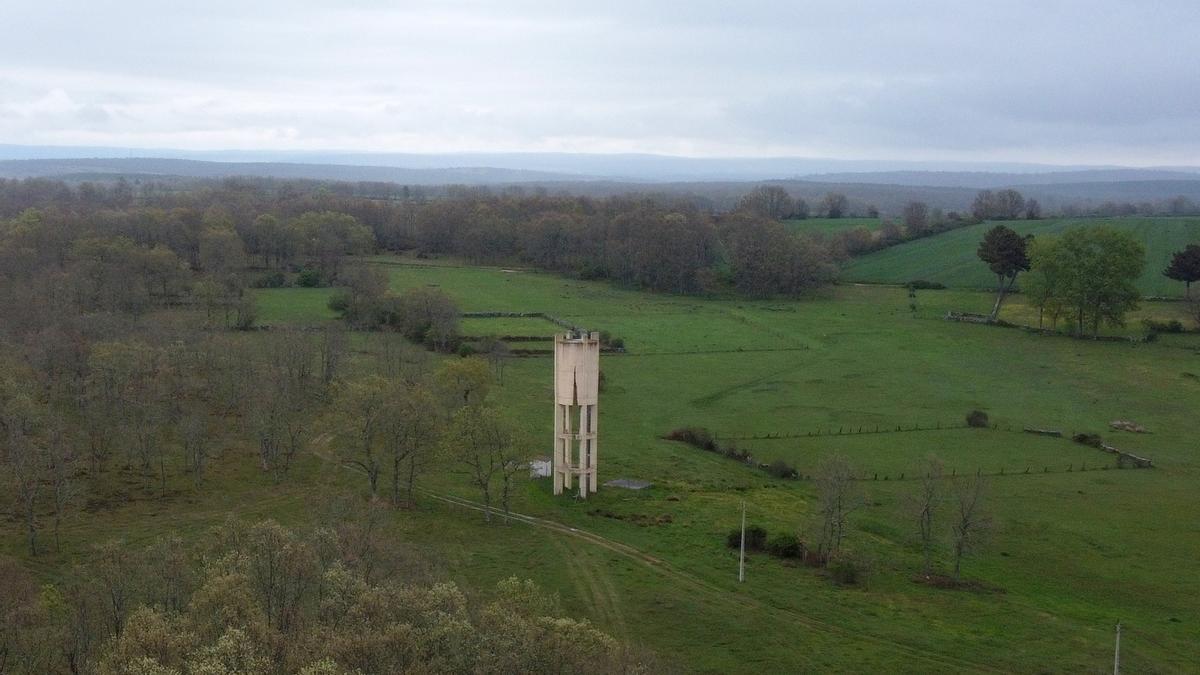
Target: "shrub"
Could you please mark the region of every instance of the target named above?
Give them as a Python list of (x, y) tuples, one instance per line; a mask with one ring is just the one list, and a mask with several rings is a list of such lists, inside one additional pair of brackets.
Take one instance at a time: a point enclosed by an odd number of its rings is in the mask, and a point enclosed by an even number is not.
[(281, 271), (273, 271), (261, 275), (254, 280), (251, 285), (256, 288), (281, 288), (287, 286), (287, 279)]
[(805, 547), (803, 543), (797, 536), (791, 534), (781, 533), (773, 536), (767, 541), (766, 550), (773, 556), (786, 559), (795, 559), (803, 557), (805, 552)]
[(257, 304), (252, 296), (248, 295), (240, 300), (237, 306), (234, 321), (234, 328), (237, 330), (249, 330), (254, 327), (257, 320)]
[(324, 285), (324, 281), (321, 274), (318, 270), (311, 268), (302, 268), (298, 274), (296, 280), (296, 285), (301, 287), (312, 288)]
[(907, 283), (905, 287), (914, 290), (942, 290), (946, 288), (946, 286), (939, 282), (934, 282), (923, 280), (914, 280)]
[(1096, 448), (1100, 448), (1103, 443), (1100, 434), (1081, 432), (1073, 435), (1072, 440), (1077, 443)]
[(775, 477), (785, 479), (793, 479), (797, 477), (797, 470), (792, 466), (783, 460), (777, 459), (769, 464), (766, 469), (767, 473)]
[(458, 345), (457, 352), (458, 356), (463, 357), (471, 356), (477, 353), (477, 349), (473, 343), (463, 342)]
[(840, 555), (829, 562), (828, 569), (831, 577), (836, 584), (847, 586), (859, 585), (865, 583), (867, 575), (867, 567), (865, 563), (850, 556)]
[[(767, 539), (767, 533), (765, 529), (757, 525), (748, 525), (745, 532), (746, 540), (746, 551), (762, 551), (766, 547)], [(727, 538), (727, 546), (732, 549), (740, 549), (741, 543), (741, 528), (735, 528), (728, 533)]]
[(350, 294), (345, 291), (339, 291), (331, 295), (327, 303), (328, 308), (339, 313), (344, 313), (350, 308), (351, 300)]
[(622, 338), (613, 336), (608, 330), (602, 330), (598, 332), (601, 345), (603, 347), (619, 351), (624, 349), (624, 342)]
[(1184, 325), (1178, 320), (1173, 319), (1169, 321), (1159, 321), (1152, 319), (1143, 319), (1142, 323), (1150, 334), (1159, 333), (1180, 333), (1184, 332)]
[(701, 427), (684, 427), (675, 429), (666, 435), (666, 440), (680, 441), (708, 451), (718, 451), (718, 446), (710, 431)]
[(969, 427), (978, 428), (985, 428), (989, 426), (989, 417), (985, 412), (978, 410), (972, 410), (966, 417), (966, 422)]

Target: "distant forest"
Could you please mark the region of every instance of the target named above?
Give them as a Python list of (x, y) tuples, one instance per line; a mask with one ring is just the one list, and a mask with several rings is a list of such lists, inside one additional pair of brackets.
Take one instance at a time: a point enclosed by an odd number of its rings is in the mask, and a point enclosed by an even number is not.
[[(415, 188), (391, 184), (235, 179), (177, 184), (120, 181), (70, 183), (47, 179), (0, 180), (0, 275), (22, 283), (40, 284), (38, 273), (65, 272), (83, 302), (101, 306), (180, 302), (183, 296), (231, 311), (247, 286), (342, 286), (345, 256), (383, 251), (459, 257), (473, 263), (522, 265), (580, 278), (606, 280), (629, 287), (683, 294), (735, 293), (749, 297), (796, 295), (834, 280), (840, 260), (980, 220), (1042, 217), (1042, 206), (1012, 190), (980, 191), (968, 212), (944, 212), (918, 201), (907, 202), (899, 219), (883, 218), (877, 228), (854, 227), (831, 234), (790, 229), (781, 221), (816, 216), (835, 218), (862, 214), (846, 195), (831, 191), (811, 205), (775, 184), (748, 186), (730, 210), (719, 211), (710, 204), (681, 195), (637, 194), (597, 198), (512, 188), (497, 191), (480, 187)], [(1086, 213), (1097, 215), (1196, 214), (1198, 205), (1183, 196), (1156, 203), (1106, 203)], [(1077, 207), (1066, 215), (1086, 215)], [(865, 215), (879, 216), (871, 206)]]
[[(422, 256), (456, 256), (477, 264), (518, 264), (588, 279), (604, 279), (628, 286), (675, 293), (734, 291), (752, 296), (793, 295), (833, 279), (839, 254), (831, 242), (814, 236), (796, 235), (775, 218), (750, 210), (718, 216), (684, 199), (658, 196), (630, 196), (599, 199), (509, 191), (497, 195), (483, 189), (454, 188), (437, 197), (398, 188), (394, 199), (362, 197), (353, 186), (230, 180), (183, 190), (153, 184), (136, 186), (128, 182), (70, 184), (44, 179), (0, 182), (0, 218), (8, 219), (0, 229), (0, 275), (34, 284), (40, 273), (89, 267), (92, 278), (78, 281), (95, 302), (135, 302), (127, 296), (136, 292), (139, 301), (176, 302), (183, 288), (176, 281), (187, 268), (230, 297), (239, 296), (238, 284), (338, 285), (346, 256), (381, 251), (413, 251)], [(106, 276), (96, 266), (112, 268)]]

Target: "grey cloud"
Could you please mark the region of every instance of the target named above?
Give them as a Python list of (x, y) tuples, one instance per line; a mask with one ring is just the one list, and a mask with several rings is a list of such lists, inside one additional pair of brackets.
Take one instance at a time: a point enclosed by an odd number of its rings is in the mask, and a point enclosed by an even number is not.
[(920, 2), (632, 2), (348, 2), (284, 1), (191, 3), (177, 7), (140, 0), (108, 5), (81, 0), (19, 4), (6, 19), (18, 27), (0, 45), (0, 142), (90, 143), (128, 146), (318, 148), (402, 151), (531, 150), (682, 152), (704, 155), (770, 155), (803, 154), (911, 159), (1018, 159), (1061, 162), (1200, 163), (1200, 51), (1191, 47), (1200, 25), (1200, 5), (1174, 0), (1138, 4), (1119, 0), (971, 3), (931, 0)]

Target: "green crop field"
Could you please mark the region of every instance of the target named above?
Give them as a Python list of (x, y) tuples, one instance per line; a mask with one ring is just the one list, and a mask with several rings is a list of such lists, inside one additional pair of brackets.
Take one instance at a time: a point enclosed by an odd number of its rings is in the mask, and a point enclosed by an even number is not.
[[(1123, 621), (1122, 664), (1128, 672), (1189, 672), (1199, 660), (1200, 505), (1195, 488), (1200, 471), (1195, 425), (1200, 402), (1200, 335), (1180, 335), (1149, 344), (1088, 342), (940, 320), (948, 309), (989, 309), (991, 294), (971, 291), (920, 291), (913, 312), (906, 291), (890, 287), (839, 286), (800, 301), (711, 300), (644, 293), (532, 272), (391, 262), (387, 265), (393, 290), (435, 285), (455, 297), (464, 311), (544, 312), (624, 338), (629, 353), (601, 358), (607, 384), (600, 401), (600, 481), (621, 477), (652, 480), (653, 488), (639, 493), (604, 487), (586, 502), (552, 496), (546, 479), (523, 484), (513, 509), (608, 538), (601, 540), (520, 523), (484, 525), (478, 513), (427, 497), (419, 510), (395, 512), (386, 527), (399, 546), (416, 544), (442, 562), (449, 576), (477, 594), (511, 574), (532, 578), (560, 595), (565, 608), (621, 638), (677, 659), (686, 670), (706, 672), (1100, 672), (1111, 664), (1112, 628)], [(171, 528), (196, 533), (228, 515), (305, 523), (326, 490), (366, 490), (365, 479), (333, 462), (328, 448), (317, 444), (290, 478), (277, 485), (255, 469), (254, 448), (228, 448), (213, 463), (210, 488), (196, 492), (181, 477), (171, 500), (143, 499), (77, 517), (64, 527), (64, 551), (30, 563), (48, 579), (64, 575), (93, 541), (115, 535), (142, 542)], [(736, 582), (736, 554), (723, 545), (745, 502), (751, 523), (812, 539), (815, 502), (812, 482), (775, 479), (757, 468), (660, 438), (674, 427), (700, 425), (726, 436), (799, 435), (739, 442), (761, 461), (784, 459), (810, 475), (821, 457), (841, 452), (863, 476), (864, 505), (852, 514), (847, 548), (873, 562), (865, 585), (841, 588), (817, 571), (758, 554), (749, 559), (746, 583)], [(949, 473), (989, 473), (989, 501), (995, 524), (985, 548), (965, 563), (964, 574), (989, 590), (941, 590), (913, 582), (921, 559), (908, 504), (914, 470), (929, 452), (941, 456)], [(530, 456), (549, 454), (551, 358), (512, 358), (491, 400), (520, 424)], [(263, 324), (313, 324), (328, 320), (327, 290), (281, 289), (258, 291)], [(1096, 432), (1123, 449), (1154, 458), (1156, 469), (1117, 470), (1111, 456), (1069, 441), (1020, 433), (1025, 426)], [(552, 335), (554, 327), (541, 319), (465, 319), (466, 334)], [(446, 466), (425, 481), (437, 493), (475, 498), (462, 471)], [(371, 353), (394, 335), (369, 333), (355, 340), (356, 359), (367, 369)], [(3, 522), (0, 552), (24, 557), (18, 523)], [(986, 410), (997, 429), (955, 429), (972, 409)], [(1134, 419), (1153, 433), (1142, 435), (1107, 430), (1109, 420)], [(1157, 316), (1177, 303), (1148, 303), (1142, 313)], [(937, 563), (949, 564), (944, 546)]]
[[(976, 249), (985, 232), (996, 223), (985, 223), (966, 227), (893, 247), (855, 259), (844, 268), (845, 280), (873, 283), (904, 283), (918, 279), (942, 283), (951, 288), (994, 288), (995, 278), (976, 256)], [(1163, 218), (1063, 219), (1012, 222), (1007, 224), (1021, 234), (1045, 235), (1060, 233), (1068, 228), (1106, 225), (1130, 232), (1146, 246), (1146, 269), (1137, 284), (1145, 296), (1179, 297), (1183, 295), (1184, 284), (1164, 278), (1160, 272), (1168, 265), (1172, 253), (1188, 244), (1200, 242), (1200, 217)]]

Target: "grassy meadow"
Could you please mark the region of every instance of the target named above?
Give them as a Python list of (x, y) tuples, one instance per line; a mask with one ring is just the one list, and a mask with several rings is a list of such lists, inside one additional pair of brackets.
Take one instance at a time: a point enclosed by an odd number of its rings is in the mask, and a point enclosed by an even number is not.
[[(941, 283), (952, 288), (987, 289), (995, 286), (995, 278), (976, 256), (976, 250), (985, 232), (997, 223), (990, 222), (970, 226), (892, 247), (854, 260), (845, 267), (843, 276), (846, 280), (871, 283), (904, 283), (918, 279)], [(1180, 297), (1184, 294), (1184, 284), (1163, 277), (1161, 271), (1169, 264), (1172, 253), (1200, 240), (1200, 217), (1132, 217), (1104, 219), (1051, 219), (1005, 223), (1020, 234), (1047, 235), (1060, 233), (1069, 228), (1102, 224), (1130, 232), (1146, 246), (1146, 269), (1136, 284), (1145, 296)]]
[[(1126, 636), (1126, 668), (1181, 673), (1200, 657), (1194, 641), (1200, 581), (1189, 570), (1200, 551), (1200, 510), (1192, 490), (1200, 465), (1191, 427), (1200, 399), (1200, 336), (1179, 336), (1160, 344), (1094, 343), (942, 321), (947, 309), (985, 310), (991, 295), (966, 291), (919, 291), (915, 313), (902, 289), (843, 285), (802, 301), (709, 300), (648, 294), (535, 273), (485, 268), (389, 264), (394, 290), (436, 285), (454, 296), (466, 311), (547, 312), (624, 338), (629, 352), (602, 359), (608, 385), (601, 402), (601, 478), (644, 478), (655, 484), (645, 493), (606, 489), (585, 503), (551, 497), (547, 480), (528, 484), (516, 508), (625, 542), (664, 562), (664, 570), (526, 526), (483, 528), (470, 512), (398, 516), (419, 531), (422, 517), (437, 521), (438, 535), (410, 534), (444, 552), (460, 580), (479, 588), (518, 569), (562, 592), (564, 602), (619, 635), (632, 636), (698, 670), (884, 669), (917, 672), (984, 670), (1071, 672), (1099, 670), (1111, 659), (1111, 628), (1118, 618), (1148, 639)], [(813, 531), (813, 489), (807, 481), (778, 481), (755, 469), (660, 438), (667, 430), (697, 424), (729, 436), (823, 433), (819, 436), (739, 441), (762, 461), (784, 459), (806, 474), (828, 453), (843, 453), (864, 476), (865, 506), (854, 514), (849, 547), (875, 560), (866, 588), (839, 588), (815, 572), (756, 555), (745, 586), (735, 584), (735, 556), (721, 546), (745, 499), (752, 520), (774, 531)], [(906, 504), (920, 459), (936, 453), (951, 472), (993, 474), (989, 492), (997, 526), (985, 551), (966, 563), (966, 575), (997, 590), (985, 593), (931, 589), (911, 581), (920, 561)], [(512, 359), (493, 398), (527, 429), (530, 454), (546, 454), (551, 361), (547, 358)], [(1064, 440), (1022, 434), (1023, 426), (1101, 432), (1112, 444), (1155, 459), (1155, 470), (1117, 470), (1109, 456)], [(538, 319), (466, 319), (463, 332), (474, 335), (552, 335), (554, 326)], [(986, 410), (1000, 429), (948, 429), (974, 408)], [(1108, 420), (1132, 417), (1154, 433), (1138, 435), (1107, 431)], [(463, 478), (452, 471), (433, 479), (439, 489), (471, 498)], [(916, 426), (922, 431), (838, 436), (835, 431)], [(267, 306), (285, 305), (289, 290), (263, 291)], [(1173, 310), (1173, 303), (1152, 303), (1142, 313), (1158, 317)], [(646, 526), (646, 520), (665, 516), (671, 522)]]
[[(799, 301), (712, 300), (645, 293), (530, 272), (389, 260), (385, 261), (393, 290), (435, 285), (453, 296), (465, 311), (546, 312), (624, 338), (628, 353), (601, 357), (607, 384), (600, 401), (600, 481), (622, 477), (652, 480), (654, 487), (638, 493), (607, 487), (585, 502), (552, 496), (548, 479), (522, 484), (513, 509), (601, 535), (614, 546), (520, 523), (485, 525), (478, 513), (427, 497), (417, 510), (395, 512), (386, 525), (398, 548), (416, 546), (472, 592), (483, 593), (498, 580), (517, 573), (557, 592), (568, 610), (699, 672), (1101, 672), (1111, 665), (1112, 627), (1124, 622), (1123, 664), (1128, 672), (1189, 672), (1200, 662), (1200, 574), (1200, 501), (1195, 498), (1200, 459), (1194, 426), (1200, 403), (1200, 335), (1174, 336), (1154, 344), (1096, 343), (941, 320), (948, 309), (989, 309), (991, 295), (967, 290), (920, 291), (913, 312), (905, 290), (879, 286), (838, 286)], [(183, 478), (173, 479), (170, 497), (94, 507), (63, 526), (64, 551), (30, 562), (46, 579), (62, 578), (95, 540), (115, 536), (143, 542), (173, 528), (195, 534), (233, 514), (308, 523), (325, 493), (367, 489), (364, 478), (335, 464), (327, 445), (317, 444), (289, 479), (277, 484), (256, 470), (253, 448), (227, 448), (214, 463), (207, 488), (197, 491)], [(668, 430), (685, 425), (705, 426), (724, 436), (806, 434), (802, 437), (740, 441), (762, 461), (784, 459), (809, 475), (823, 455), (842, 452), (863, 475), (864, 505), (853, 513), (847, 548), (871, 561), (871, 573), (863, 586), (841, 588), (816, 571), (760, 555), (750, 556), (745, 584), (736, 582), (736, 554), (723, 545), (745, 502), (750, 522), (813, 539), (815, 499), (811, 481), (778, 480), (755, 468), (661, 438)], [(987, 500), (996, 525), (984, 549), (965, 562), (964, 574), (987, 590), (942, 590), (913, 582), (921, 560), (908, 503), (915, 467), (933, 452), (955, 473), (992, 473)], [(549, 454), (551, 359), (510, 359), (491, 399), (520, 424), (530, 456)], [(275, 326), (327, 322), (329, 289), (257, 290), (262, 323)], [(1020, 433), (1024, 426), (1100, 432), (1114, 445), (1155, 459), (1153, 470), (1117, 470), (1110, 456), (1071, 442)], [(461, 324), (467, 335), (553, 335), (555, 326), (540, 319), (471, 319)], [(476, 497), (457, 467), (444, 467), (425, 480), (436, 493)], [(370, 333), (355, 338), (356, 368), (371, 368), (371, 354), (396, 335)], [(4, 522), (0, 551), (25, 558), (19, 523)], [(986, 410), (998, 429), (954, 429), (971, 409)], [(1107, 430), (1108, 421), (1119, 418), (1137, 420), (1152, 432), (1143, 436)], [(835, 431), (917, 426), (921, 431), (838, 436)], [(937, 563), (945, 570), (950, 556), (943, 545)]]
[(809, 218), (805, 219), (793, 219), (782, 221), (793, 232), (832, 234), (861, 227), (871, 230), (879, 229), (882, 221), (878, 218)]

